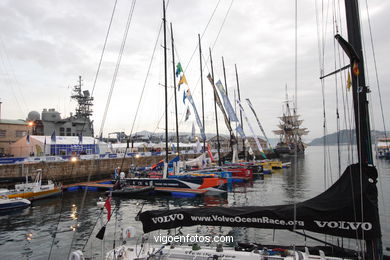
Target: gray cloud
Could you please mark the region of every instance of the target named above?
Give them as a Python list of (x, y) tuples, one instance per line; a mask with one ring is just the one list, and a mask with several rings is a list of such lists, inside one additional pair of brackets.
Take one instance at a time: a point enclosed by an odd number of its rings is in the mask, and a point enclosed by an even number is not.
[[(65, 116), (74, 109), (74, 103), (69, 101), (70, 87), (76, 84), (78, 75), (83, 75), (85, 87), (91, 90), (113, 5), (113, 1), (1, 1), (0, 6), (0, 18), (1, 38), (5, 45), (0, 51), (3, 57), (7, 53), (10, 62), (0, 69), (2, 89), (9, 85), (20, 100), (25, 97), (28, 108), (40, 111), (44, 108), (55, 107)], [(229, 93), (232, 97), (236, 87), (234, 65), (238, 65), (242, 98), (250, 97), (260, 116), (265, 129), (272, 137), (271, 130), (275, 129), (282, 111), (285, 85), (287, 83), (290, 97), (294, 94), (294, 10), (293, 1), (249, 1), (235, 1), (213, 51), (215, 78), (223, 78), (221, 56), (225, 58)], [(105, 126), (105, 133), (119, 130), (129, 132), (132, 124), (161, 20), (162, 4), (159, 0), (137, 1), (121, 66)], [(319, 75), (315, 6), (312, 0), (299, 1), (298, 56), (298, 109), (310, 131), (309, 139), (322, 135), (322, 99)], [(218, 1), (178, 1), (170, 0), (166, 19), (173, 23), (177, 53), (176, 57), (186, 66), (197, 44), (197, 34), (203, 31)], [(94, 111), (95, 129), (99, 129), (121, 42), (128, 12), (131, 4), (131, 0), (119, 0), (108, 43), (95, 91), (95, 104)], [(160, 85), (163, 81), (162, 37), (161, 33), (135, 130), (162, 131), (164, 120), (157, 124), (164, 111), (163, 97), (164, 91)], [(387, 46), (390, 39), (387, 28), (390, 19), (387, 14), (390, 4), (375, 0), (370, 3), (372, 24), (383, 99), (385, 110), (389, 110), (390, 90), (385, 88), (390, 82), (389, 76), (385, 73), (388, 57)], [(204, 58), (208, 58), (208, 49), (214, 42), (230, 2), (222, 0), (202, 40)], [(23, 108), (17, 110), (15, 95), (8, 89), (2, 92), (2, 118), (25, 118), (26, 105), (19, 101)], [(186, 72), (187, 78), (200, 114), (201, 112), (198, 53), (196, 52)], [(325, 97), (328, 117), (329, 132), (335, 131), (335, 93), (334, 78), (326, 81)], [(371, 56), (367, 60), (374, 115), (376, 119), (376, 128), (381, 128), (378, 95)], [(211, 86), (204, 78), (205, 95), (206, 131), (215, 132)], [(328, 19), (325, 71), (334, 70), (331, 23)], [(371, 54), (365, 15), (363, 9), (362, 16), (367, 54)], [(184, 114), (186, 109), (182, 102), (182, 91), (178, 94), (180, 115)], [(182, 131), (190, 131), (192, 121), (180, 125)], [(339, 106), (342, 111), (341, 84), (339, 79)], [(168, 66), (171, 81), (171, 62)], [(211, 67), (207, 64), (205, 76)], [(12, 76), (11, 70), (15, 71), (16, 79)], [(170, 105), (170, 118), (174, 108)], [(173, 119), (169, 127), (173, 129)], [(169, 63), (171, 49), (169, 44)], [(227, 130), (222, 126), (222, 133)]]

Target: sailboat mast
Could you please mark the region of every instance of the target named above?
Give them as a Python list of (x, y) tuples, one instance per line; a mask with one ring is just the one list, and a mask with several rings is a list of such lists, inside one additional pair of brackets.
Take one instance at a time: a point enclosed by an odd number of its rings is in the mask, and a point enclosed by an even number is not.
[[(215, 88), (214, 90), (214, 100), (215, 116), (216, 124), (217, 142), (218, 159), (218, 163), (220, 167), (221, 165), (221, 161), (220, 146), (219, 133), (218, 122), (218, 118), (216, 102), (216, 97), (217, 93)], [(211, 66), (212, 82), (213, 80), (212, 84), (214, 85), (214, 78), (213, 63), (212, 59), (211, 48), (209, 48), (210, 62)]]
[[(202, 54), (201, 43), (201, 39), (200, 34), (198, 34), (199, 46), (199, 51), (200, 69), (200, 74), (201, 90), (202, 108), (202, 122), (204, 131), (205, 133), (205, 128), (204, 111), (204, 99), (203, 82), (203, 76), (202, 59)], [(204, 138), (203, 143), (203, 152), (207, 151), (206, 150), (206, 141)]]
[[(226, 74), (224, 61), (224, 57), (222, 55), (222, 59), (223, 73), (224, 77), (225, 89), (226, 95), (228, 98), (228, 91), (227, 87)], [(229, 131), (230, 137), (230, 143), (232, 155), (233, 156), (233, 146), (231, 145), (232, 143), (231, 141), (232, 137), (232, 133), (233, 135), (232, 131)], [(229, 122), (228, 122), (230, 126), (231, 122), (230, 117), (229, 118)], [(233, 161), (233, 157), (232, 158)]]
[(174, 41), (173, 34), (172, 23), (170, 23), (171, 35), (172, 56), (173, 72), (173, 80), (174, 90), (175, 108), (175, 112), (176, 130), (177, 150), (178, 157), (179, 155), (180, 157), (179, 139), (179, 134), (178, 119), (177, 102), (176, 83), (175, 65), (174, 46)]
[[(356, 0), (345, 0), (345, 9), (347, 22), (348, 36), (348, 41), (355, 51), (359, 59), (359, 62), (351, 59), (352, 88), (355, 117), (356, 132), (359, 164), (364, 165), (373, 164), (371, 136), (369, 116), (367, 95), (368, 89), (365, 82), (364, 65), (362, 46), (358, 1)], [(382, 259), (382, 240), (380, 237), (374, 240), (366, 240), (367, 254), (367, 259), (371, 260), (376, 259)], [(376, 197), (371, 199), (377, 206), (378, 204), (377, 192)], [(373, 181), (376, 183), (376, 177)]]
[[(236, 81), (238, 96), (238, 100), (241, 102), (240, 92), (239, 83), (237, 68), (236, 63), (235, 65), (235, 69)], [(246, 162), (247, 158), (245, 147), (245, 140), (243, 139), (242, 141), (244, 157), (244, 158)], [(244, 129), (242, 115), (241, 109), (240, 111), (240, 120), (242, 129)]]
[(166, 153), (165, 160), (167, 164), (169, 160), (168, 153), (168, 102), (167, 83), (167, 58), (166, 39), (166, 15), (165, 4), (165, 0), (163, 0), (163, 13), (164, 41), (164, 76), (165, 96), (165, 128), (166, 148)]
[(365, 82), (364, 63), (362, 49), (360, 22), (358, 4), (358, 0), (346, 0), (345, 3), (346, 14), (348, 33), (348, 40), (356, 52), (360, 60), (357, 64), (359, 73), (354, 73), (354, 64), (351, 64), (352, 86), (353, 99), (355, 115), (356, 132), (357, 142), (359, 161), (364, 164), (372, 164), (373, 162), (371, 139), (370, 123), (369, 119), (367, 94), (368, 90)]

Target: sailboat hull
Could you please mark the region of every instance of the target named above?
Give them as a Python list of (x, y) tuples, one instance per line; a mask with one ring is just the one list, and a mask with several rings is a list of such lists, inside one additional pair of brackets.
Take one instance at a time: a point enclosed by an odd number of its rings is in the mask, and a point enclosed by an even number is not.
[(220, 178), (203, 178), (199, 177), (199, 178), (194, 177), (192, 178), (186, 178), (176, 179), (170, 178), (166, 179), (146, 178), (129, 178), (125, 179), (127, 185), (134, 186), (146, 187), (150, 186), (157, 187), (164, 187), (190, 189), (206, 189), (208, 194), (213, 193), (227, 193), (227, 180)]

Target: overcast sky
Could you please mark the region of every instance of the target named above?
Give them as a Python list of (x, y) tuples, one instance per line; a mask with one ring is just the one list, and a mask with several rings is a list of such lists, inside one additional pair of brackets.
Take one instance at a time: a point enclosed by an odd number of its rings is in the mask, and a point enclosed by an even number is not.
[[(250, 98), (269, 137), (276, 137), (271, 131), (277, 128), (287, 85), (290, 99), (294, 94), (294, 1), (283, 0), (264, 1), (254, 0), (237, 1), (224, 0), (170, 0), (167, 10), (167, 21), (173, 24), (176, 62), (182, 63), (188, 83), (178, 94), (178, 106), (181, 131), (190, 131), (194, 120), (194, 112), (186, 123), (183, 119), (188, 103), (182, 104), (183, 89), (190, 88), (201, 116), (201, 104), (198, 41), (198, 33), (202, 35), (202, 46), (204, 53), (204, 84), (206, 128), (206, 133), (215, 133), (213, 96), (211, 87), (206, 77), (210, 69), (208, 49), (212, 48), (215, 78), (223, 80), (221, 56), (225, 59), (227, 82), (229, 95), (233, 100), (236, 87), (234, 64), (238, 66), (241, 99)], [(84, 0), (52, 1), (2, 0), (0, 4), (0, 49), (1, 119), (25, 119), (30, 110), (41, 112), (43, 108), (56, 108), (64, 118), (74, 111), (76, 103), (70, 99), (72, 87), (77, 83), (79, 74), (83, 77), (83, 88), (91, 91), (113, 7), (114, 1), (102, 0), (88, 1)], [(313, 0), (298, 0), (298, 111), (310, 132), (305, 141), (321, 136), (323, 132), (323, 98), (321, 90), (319, 53), (324, 53), (324, 68), (325, 74), (335, 69), (334, 56), (343, 66), (347, 61), (333, 49), (333, 9), (340, 10), (337, 5), (333, 8), (333, 1), (325, 1), (321, 12), (321, 0), (317, 4), (319, 14), (318, 21), (321, 33), (317, 34), (316, 6)], [(160, 27), (162, 15), (162, 0), (144, 0), (136, 2), (124, 51), (104, 126), (104, 135), (116, 131), (130, 132)], [(94, 119), (95, 134), (99, 132), (132, 0), (118, 0), (114, 18), (94, 93)], [(164, 127), (164, 95), (163, 38), (161, 32), (133, 132), (145, 130), (162, 132)], [(389, 47), (390, 1), (373, 0), (368, 2), (384, 111), (390, 111), (390, 76), (388, 71)], [(344, 72), (336, 79), (332, 77), (325, 81), (324, 90), (328, 133), (336, 131), (336, 108), (338, 102), (341, 129), (345, 127), (344, 107), (351, 106), (351, 98), (344, 98), (346, 81)], [(368, 83), (372, 89), (372, 106), (376, 129), (383, 129), (368, 27), (365, 0), (360, 2), (368, 71)], [(168, 41), (168, 85), (172, 86), (172, 65), (170, 41)], [(174, 106), (172, 101), (169, 106), (169, 130), (174, 131)], [(341, 34), (347, 38), (343, 14), (338, 25)], [(257, 134), (261, 135), (249, 109), (245, 104), (246, 111)], [(221, 133), (227, 133), (221, 114), (219, 114)], [(324, 51), (318, 52), (318, 36), (324, 44)], [(244, 128), (250, 136), (249, 128), (244, 123)], [(173, 96), (173, 89), (169, 88), (169, 97)], [(390, 116), (385, 114), (388, 127)], [(336, 101), (336, 81), (338, 97)]]

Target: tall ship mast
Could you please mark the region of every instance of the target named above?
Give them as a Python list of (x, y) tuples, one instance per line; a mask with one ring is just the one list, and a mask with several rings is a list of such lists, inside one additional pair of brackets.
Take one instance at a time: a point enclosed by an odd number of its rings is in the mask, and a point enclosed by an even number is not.
[(292, 155), (296, 153), (299, 154), (303, 154), (305, 150), (305, 145), (302, 141), (302, 136), (308, 134), (309, 132), (307, 129), (302, 127), (303, 120), (299, 118), (301, 116), (296, 113), (296, 108), (294, 105), (290, 105), (291, 102), (288, 98), (287, 89), (286, 85), (286, 100), (284, 101), (285, 105), (283, 107), (283, 116), (279, 117), (280, 121), (278, 125), (279, 129), (277, 130), (272, 130), (275, 134), (280, 136), (280, 142), (276, 145), (275, 150), (278, 154), (283, 155), (283, 154), (287, 155), (288, 154)]

